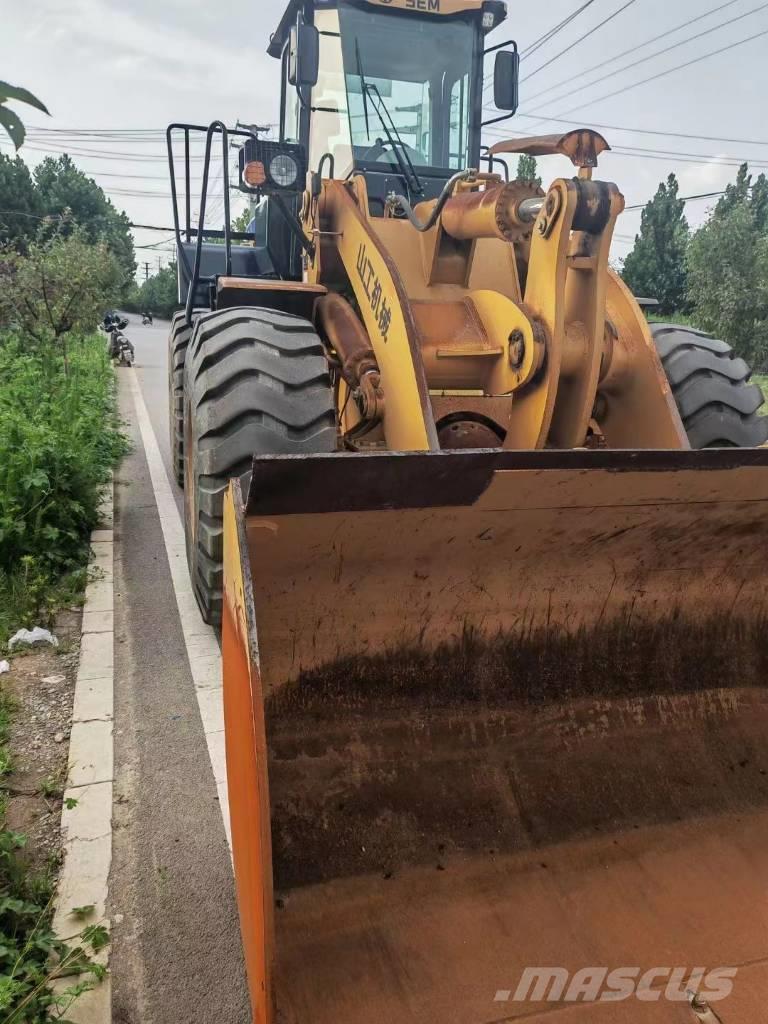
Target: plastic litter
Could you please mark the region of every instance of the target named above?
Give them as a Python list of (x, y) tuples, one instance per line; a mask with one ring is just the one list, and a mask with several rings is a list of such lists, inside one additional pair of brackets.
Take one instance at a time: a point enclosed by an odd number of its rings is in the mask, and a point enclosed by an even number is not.
[(0, 660), (0, 675), (10, 672), (10, 663), (6, 660)]
[(57, 648), (60, 642), (49, 630), (36, 626), (32, 630), (22, 629), (17, 632), (8, 642), (9, 649), (13, 649), (17, 645), (24, 644), (33, 646), (40, 643), (47, 643)]

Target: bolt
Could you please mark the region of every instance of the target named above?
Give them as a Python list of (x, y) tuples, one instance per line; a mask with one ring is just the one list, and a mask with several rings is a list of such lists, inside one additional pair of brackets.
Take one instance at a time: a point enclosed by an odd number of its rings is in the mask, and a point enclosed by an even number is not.
[(521, 330), (514, 330), (509, 337), (509, 360), (510, 366), (514, 369), (519, 369), (522, 365), (525, 355), (525, 338)]

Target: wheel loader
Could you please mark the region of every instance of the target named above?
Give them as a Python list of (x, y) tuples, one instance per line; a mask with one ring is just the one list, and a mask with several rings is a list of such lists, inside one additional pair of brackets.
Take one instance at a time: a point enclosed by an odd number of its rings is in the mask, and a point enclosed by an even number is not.
[[(487, 37), (507, 16), (499, 0), (291, 0), (268, 46), (282, 67), (279, 140), (242, 128), (177, 124), (167, 131), (182, 302), (169, 337), (171, 443), (177, 480), (184, 487), (189, 567), (203, 617), (221, 629), (229, 797), (235, 877), (253, 1020), (259, 1024), (499, 1024), (503, 1021), (758, 1024), (768, 1002), (768, 634), (767, 630), (768, 426), (749, 369), (726, 343), (676, 324), (647, 324), (641, 306), (608, 263), (612, 234), (625, 204), (620, 188), (599, 176), (609, 143), (590, 128), (481, 146), (482, 129), (515, 114), (520, 61), (514, 41), (491, 46)], [(225, 182), (233, 143), (239, 149), (238, 186), (254, 204), (248, 232), (232, 232), (227, 191), (221, 232), (205, 227), (211, 159), (220, 146)], [(548, 187), (510, 178), (506, 159), (524, 153), (559, 157), (563, 175)], [(196, 132), (206, 137), (198, 223), (192, 226), (190, 146)]]

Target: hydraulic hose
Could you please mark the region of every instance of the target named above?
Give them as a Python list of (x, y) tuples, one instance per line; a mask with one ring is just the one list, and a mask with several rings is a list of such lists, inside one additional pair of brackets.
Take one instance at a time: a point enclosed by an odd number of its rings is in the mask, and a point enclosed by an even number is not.
[(461, 181), (465, 181), (475, 177), (478, 173), (477, 169), (469, 168), (452, 176), (444, 187), (428, 219), (423, 222), (416, 215), (409, 201), (404, 196), (394, 193), (390, 193), (387, 198), (389, 204), (402, 210), (416, 230), (423, 233), (431, 229), (437, 222), (447, 201), (451, 196), (456, 184)]

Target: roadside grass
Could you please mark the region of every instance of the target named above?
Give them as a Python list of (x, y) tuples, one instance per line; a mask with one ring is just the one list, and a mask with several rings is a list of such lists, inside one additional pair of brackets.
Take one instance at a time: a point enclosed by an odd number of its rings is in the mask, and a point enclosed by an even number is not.
[(761, 389), (768, 403), (768, 375), (760, 374), (756, 374), (752, 376), (754, 381)]
[[(8, 637), (20, 627), (51, 626), (60, 607), (81, 603), (86, 581), (90, 530), (96, 525), (101, 494), (112, 468), (127, 449), (116, 413), (116, 381), (102, 337), (69, 337), (66, 348), (32, 343), (31, 339), (7, 333), (0, 335), (0, 654), (7, 648)], [(7, 814), (10, 798), (6, 780), (13, 768), (9, 737), (14, 704), (0, 686), (0, 1024), (43, 1024), (52, 1020), (64, 1022), (71, 1003), (102, 979), (106, 970), (92, 959), (110, 940), (102, 925), (86, 925), (87, 914), (73, 919), (72, 936), (63, 941), (52, 932), (53, 902), (58, 864), (51, 862), (43, 873), (32, 869), (24, 852), (26, 837), (7, 827)], [(60, 793), (62, 781), (51, 777), (42, 783), (43, 795)]]
[(57, 350), (30, 351), (17, 336), (0, 336), (0, 652), (15, 629), (49, 624), (59, 607), (79, 603), (87, 578), (88, 535), (96, 523), (99, 500), (110, 471), (127, 448), (116, 413), (115, 379), (103, 339), (97, 336), (70, 339), (66, 361)]
[[(75, 1000), (105, 977), (105, 969), (91, 958), (109, 942), (107, 931), (101, 925), (81, 928), (77, 922), (78, 933), (65, 943), (52, 932), (55, 864), (42, 873), (30, 874), (23, 856), (25, 841), (23, 836), (7, 828), (6, 815), (9, 797), (6, 780), (12, 769), (12, 756), (9, 746), (10, 727), (16, 704), (0, 688), (0, 1021), (4, 1024), (46, 1024), (52, 1020), (65, 1024), (67, 1012)], [(52, 985), (60, 979), (65, 979), (55, 991)]]
[(648, 319), (650, 323), (671, 323), (698, 329), (697, 325), (691, 316), (680, 313), (674, 313), (665, 315), (654, 313), (648, 313)]

